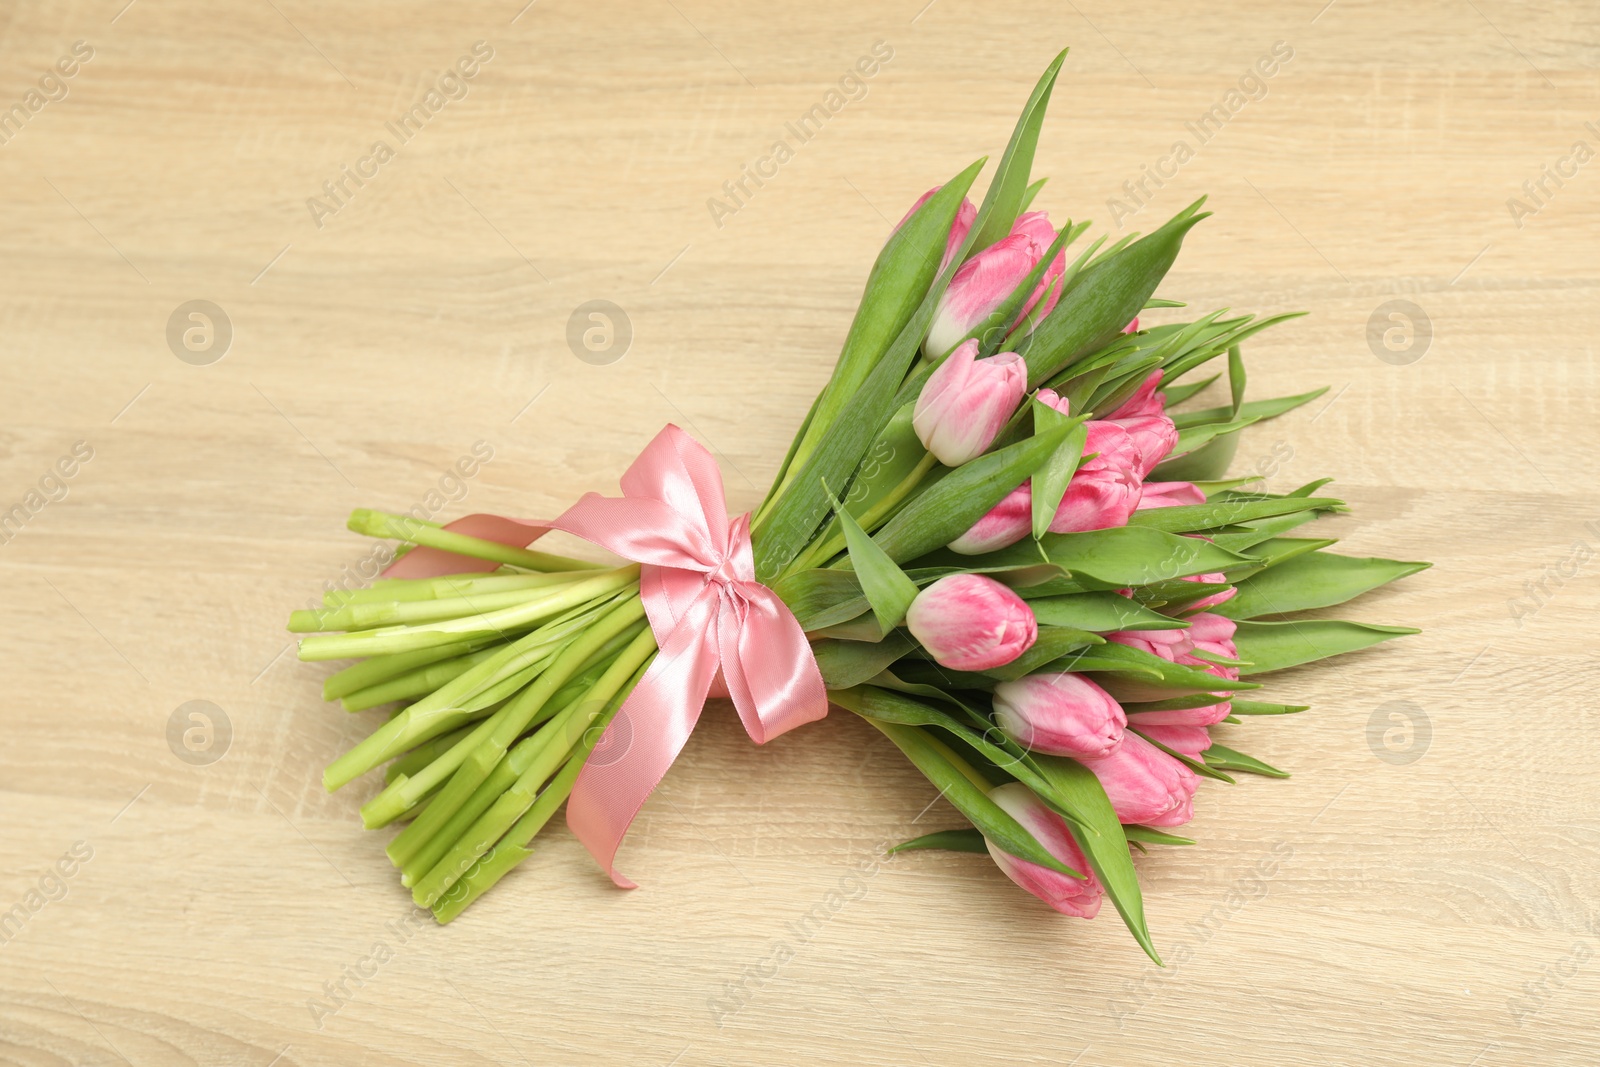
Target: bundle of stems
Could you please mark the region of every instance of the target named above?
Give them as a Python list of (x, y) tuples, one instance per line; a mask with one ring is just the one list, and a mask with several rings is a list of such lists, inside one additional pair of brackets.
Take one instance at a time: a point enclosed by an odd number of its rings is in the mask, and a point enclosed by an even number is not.
[(411, 701), (360, 743), (328, 765), (323, 784), (333, 791), (388, 761), (384, 788), (360, 809), (368, 829), (407, 822), (386, 850), (416, 902), (446, 923), (530, 854), (529, 844), (566, 798), (604, 730), (657, 652), (639, 593), (638, 565), (609, 567), (464, 536), (406, 517), (361, 509), (351, 515), (351, 530), (497, 563), (498, 569), (422, 579), (379, 579), (368, 589), (328, 592), (325, 609), (293, 612), (289, 630), (309, 634), (300, 644), (301, 660), (357, 659), (324, 681), (324, 696), (354, 712), (394, 701)]

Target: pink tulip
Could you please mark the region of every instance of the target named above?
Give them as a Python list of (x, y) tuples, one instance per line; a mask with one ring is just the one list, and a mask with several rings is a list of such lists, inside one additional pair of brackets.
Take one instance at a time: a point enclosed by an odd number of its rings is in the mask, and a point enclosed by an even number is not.
[(1132, 334), (1138, 332), (1139, 326), (1139, 320), (1137, 316), (1122, 330), (1122, 334)]
[[(1157, 391), (1162, 380), (1163, 372), (1159, 369), (1151, 372), (1134, 393), (1116, 409), (1106, 417), (1112, 420), (1134, 418), (1140, 416), (1164, 414), (1165, 396)], [(1125, 332), (1130, 332), (1137, 327), (1138, 320), (1136, 317)]]
[(1074, 475), (1050, 526), (1052, 533), (1079, 532), (1125, 525), (1138, 504), (1140, 475), (1138, 468), (1140, 457), (1137, 443), (1124, 427), (1102, 420), (1087, 422), (1086, 454), (1095, 455), (1082, 463)]
[(1037, 638), (1037, 623), (1029, 606), (1010, 589), (996, 581), (981, 575), (962, 573), (940, 579), (918, 593), (907, 612), (906, 623), (908, 629), (938, 663), (956, 670), (983, 671), (1010, 663), (1030, 648)]
[(996, 720), (1003, 731), (1026, 748), (1043, 753), (1081, 758), (1098, 758), (1109, 754), (1122, 740), (1126, 721), (1122, 708), (1099, 686), (1081, 674), (1061, 673), (1030, 675), (997, 685), (993, 698)]
[[(976, 218), (976, 207), (964, 197), (957, 210), (941, 264), (941, 270), (948, 265), (965, 239)], [(942, 186), (936, 186), (917, 200), (895, 228), (897, 232)]]
[[(1230, 586), (1224, 590), (1208, 595), (1185, 606), (1185, 611), (1201, 611), (1227, 601), (1237, 594), (1238, 590), (1236, 586)], [(1219, 584), (1227, 582), (1227, 576), (1221, 572), (1187, 576), (1181, 580), (1204, 584)]]
[[(1146, 711), (1128, 710), (1127, 715), (1128, 722), (1142, 729), (1153, 726), (1210, 726), (1225, 719), (1232, 711), (1231, 702), (1223, 702), (1203, 707), (1160, 711)], [(1132, 704), (1129, 709), (1137, 709), (1140, 705)]]
[(993, 842), (987, 842), (989, 852), (996, 865), (1016, 884), (1062, 914), (1092, 919), (1100, 909), (1104, 891), (1071, 834), (1063, 818), (1044, 805), (1025, 785), (1014, 782), (999, 786), (989, 792), (989, 797), (1034, 836), (1047, 851), (1068, 867), (1087, 876), (1080, 880), (1001, 851)]
[(1198, 725), (1148, 725), (1140, 727), (1142, 733), (1150, 740), (1198, 761), (1203, 752), (1211, 746), (1212, 742), (1206, 727)]
[[(957, 270), (937, 307), (923, 349), (927, 358), (938, 359), (946, 354), (1007, 299), (1045, 255), (1057, 235), (1042, 212), (1028, 212), (1017, 218), (1009, 235), (972, 256)], [(1060, 295), (1054, 284), (1065, 270), (1065, 254), (1058, 252), (1018, 317), (1018, 326), (1037, 305), (1041, 318), (1052, 310)]]
[(1075, 473), (1049, 527), (1051, 533), (1080, 532), (1124, 526), (1136, 508), (1139, 497), (1138, 477), (1123, 469), (1091, 460)]
[(977, 360), (978, 343), (973, 339), (962, 345), (932, 372), (922, 388), (913, 413), (913, 427), (924, 446), (945, 466), (956, 467), (984, 453), (1015, 410), (1026, 392), (1027, 372), (1024, 360), (1012, 352)]
[(1199, 778), (1188, 768), (1134, 733), (1128, 732), (1119, 746), (1109, 756), (1083, 762), (1098, 778), (1121, 822), (1160, 826), (1175, 826), (1188, 822), (1192, 816), (1192, 800)]
[(1177, 663), (1183, 655), (1192, 651), (1195, 646), (1193, 639), (1184, 628), (1173, 629), (1124, 631), (1109, 633), (1104, 635), (1108, 641), (1149, 653), (1170, 662)]
[[(1123, 526), (1141, 503), (1141, 478), (1168, 449), (1161, 424), (1171, 427), (1171, 421), (1159, 416), (1141, 416), (1132, 431), (1122, 422), (1095, 420), (1088, 422), (1085, 453), (1094, 456), (1082, 463), (1071, 480), (1048, 529), (1053, 533), (1079, 532)], [(1024, 483), (948, 547), (962, 554), (982, 554), (1012, 545), (1031, 532), (1031, 500), (1029, 483)], [(1040, 389), (1035, 398), (1065, 414), (1070, 414), (1069, 402), (1049, 388)]]
[(1181, 482), (1144, 482), (1142, 489), (1141, 498), (1136, 510), (1202, 504), (1206, 502), (1205, 494), (1192, 483)]
[(1237, 628), (1234, 620), (1212, 613), (1203, 612), (1186, 617), (1189, 626), (1187, 632), (1195, 648), (1221, 658), (1234, 659), (1238, 658), (1238, 651), (1233, 639)]
[(1022, 540), (1031, 530), (1031, 481), (1026, 481), (1008, 495), (959, 538), (947, 547), (960, 554), (976, 555), (998, 550)]
[(1039, 389), (1035, 395), (1038, 400), (1054, 409), (1063, 415), (1071, 416), (1070, 403), (1068, 398), (1061, 396), (1054, 390), (1046, 387)]
[(1152, 371), (1133, 394), (1103, 420), (1124, 429), (1131, 439), (1119, 453), (1128, 467), (1136, 472), (1141, 480), (1171, 453), (1177, 442), (1178, 432), (1172, 421), (1165, 413), (1165, 396), (1156, 390), (1162, 379), (1162, 371)]

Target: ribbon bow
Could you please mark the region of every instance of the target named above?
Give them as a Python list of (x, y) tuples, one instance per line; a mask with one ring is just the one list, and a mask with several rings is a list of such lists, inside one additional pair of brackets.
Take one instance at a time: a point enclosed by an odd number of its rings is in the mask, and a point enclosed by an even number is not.
[[(753, 742), (759, 744), (827, 713), (825, 686), (804, 632), (790, 610), (773, 591), (755, 580), (748, 514), (728, 520), (720, 472), (708, 450), (671, 423), (652, 440), (621, 477), (621, 498), (588, 493), (554, 521), (541, 522), (478, 514), (450, 522), (445, 530), (524, 547), (551, 528), (569, 532), (641, 565), (641, 597), (660, 652), (595, 746), (624, 749), (612, 761), (585, 763), (567, 803), (567, 824), (619, 887), (635, 887), (613, 867), (614, 855), (633, 818), (684, 746), (716, 681), (721, 680)], [(398, 561), (384, 574), (413, 576), (493, 569), (493, 563), (421, 547)]]

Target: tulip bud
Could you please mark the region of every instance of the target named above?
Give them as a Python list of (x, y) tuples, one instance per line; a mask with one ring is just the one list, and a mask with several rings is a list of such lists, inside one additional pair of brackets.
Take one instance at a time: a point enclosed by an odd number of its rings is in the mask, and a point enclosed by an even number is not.
[(932, 372), (921, 390), (913, 414), (913, 427), (920, 441), (941, 463), (954, 468), (984, 453), (1011, 416), (1026, 393), (1027, 373), (1025, 361), (1015, 353), (1001, 353), (985, 359), (977, 359), (978, 343), (974, 339), (962, 345)]
[(1200, 759), (1202, 753), (1211, 746), (1212, 742), (1206, 727), (1198, 725), (1151, 725), (1140, 727), (1141, 731), (1149, 740), (1180, 753), (1192, 759)]
[[(1065, 492), (1048, 529), (1054, 533), (1082, 532), (1125, 525), (1140, 502), (1140, 475), (1136, 472), (1142, 462), (1135, 437), (1119, 424), (1103, 421), (1089, 421), (1085, 452), (1096, 454), (1077, 469)], [(959, 553), (973, 555), (1002, 549), (1024, 538), (1031, 530), (1031, 483), (1027, 481), (971, 527), (968, 532), (947, 547)], [(1048, 388), (1039, 390), (1035, 397), (1064, 414), (1070, 414), (1068, 401)]]
[(1192, 483), (1186, 482), (1144, 482), (1142, 489), (1140, 501), (1135, 510), (1201, 504), (1206, 502), (1205, 494)]
[(1204, 611), (1186, 617), (1190, 625), (1187, 634), (1192, 645), (1189, 652), (1178, 657), (1176, 662), (1190, 666), (1228, 681), (1236, 680), (1241, 676), (1238, 667), (1215, 664), (1192, 653), (1199, 652), (1221, 659), (1238, 659), (1238, 650), (1233, 638), (1236, 628), (1234, 620)]
[[(941, 270), (948, 265), (962, 244), (976, 219), (976, 207), (964, 197), (955, 216), (941, 265)], [(895, 228), (897, 232), (942, 186), (935, 186), (917, 200)]]
[(1162, 379), (1162, 371), (1156, 370), (1149, 375), (1132, 395), (1102, 421), (1122, 428), (1130, 437), (1119, 449), (1119, 459), (1142, 480), (1171, 453), (1177, 442), (1178, 430), (1164, 411), (1165, 397), (1156, 390)]
[[(1105, 418), (1112, 420), (1129, 419), (1141, 416), (1164, 414), (1165, 395), (1157, 392), (1164, 373), (1158, 369), (1150, 373), (1133, 394)], [(1136, 317), (1125, 332), (1133, 332), (1139, 322)]]
[[(970, 333), (1011, 295), (1044, 256), (1057, 235), (1042, 212), (1027, 212), (1017, 219), (1009, 236), (972, 256), (958, 269), (938, 304), (924, 344), (924, 355), (933, 360), (941, 357)], [(1066, 269), (1064, 251), (1056, 256), (1018, 316), (1019, 326), (1036, 307), (1041, 318), (1052, 310), (1061, 293), (1054, 284)]]
[(910, 605), (906, 617), (907, 628), (937, 662), (955, 670), (982, 671), (1008, 664), (1030, 648), (1037, 637), (1037, 623), (1029, 606), (1008, 587), (981, 575), (963, 573), (944, 577), (921, 591)]
[(1154, 726), (1210, 726), (1221, 721), (1231, 714), (1232, 709), (1231, 702), (1224, 701), (1219, 703), (1203, 707), (1155, 711), (1138, 711), (1139, 704), (1132, 704), (1127, 711), (1127, 722), (1142, 729)]
[(1043, 753), (1080, 758), (1105, 757), (1122, 741), (1126, 720), (1122, 708), (1099, 686), (1081, 674), (1061, 673), (1030, 675), (997, 685), (992, 699), (997, 723), (1004, 732), (1026, 748)]
[(1199, 778), (1188, 768), (1130, 730), (1113, 753), (1099, 759), (1081, 761), (1098, 777), (1120, 822), (1155, 826), (1177, 826), (1192, 819), (1192, 800)]
[(1091, 461), (1075, 473), (1049, 526), (1049, 532), (1056, 533), (1080, 532), (1124, 526), (1138, 505), (1139, 479), (1129, 471)]
[(1173, 628), (1160, 630), (1119, 631), (1105, 634), (1105, 640), (1152, 654), (1173, 663), (1180, 662), (1180, 657), (1190, 652), (1196, 645), (1185, 629)]
[[(1230, 599), (1238, 593), (1237, 587), (1231, 585), (1225, 589), (1202, 598), (1187, 605), (1184, 610), (1199, 611), (1218, 605)], [(1227, 576), (1221, 572), (1187, 576), (1181, 580), (1204, 584), (1219, 584), (1227, 582)], [(1145, 488), (1147, 492), (1152, 484), (1164, 484), (1162, 483), (1146, 483)]]
[(964, 534), (948, 546), (952, 551), (967, 555), (977, 555), (1007, 547), (1023, 539), (1032, 529), (1031, 480), (1025, 482), (1006, 496)]
[(1028, 831), (1049, 853), (1068, 867), (1087, 876), (1079, 879), (1005, 853), (986, 839), (989, 852), (996, 865), (1016, 884), (1060, 913), (1088, 919), (1097, 915), (1105, 893), (1062, 817), (1047, 807), (1024, 785), (1013, 781), (990, 790), (989, 797)]
[(1139, 454), (1132, 436), (1122, 426), (1102, 420), (1087, 422), (1085, 453), (1094, 455), (1079, 467), (1071, 480), (1049, 528), (1052, 533), (1082, 532), (1125, 525), (1138, 504), (1140, 476), (1138, 472)]

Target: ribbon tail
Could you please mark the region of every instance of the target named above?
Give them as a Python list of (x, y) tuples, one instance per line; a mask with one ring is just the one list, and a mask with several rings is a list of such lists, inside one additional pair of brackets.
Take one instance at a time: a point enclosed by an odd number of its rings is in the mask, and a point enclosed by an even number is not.
[(718, 666), (717, 649), (708, 632), (719, 592), (710, 585), (672, 631), (656, 658), (619, 710), (580, 773), (567, 804), (567, 824), (618, 887), (630, 889), (637, 885), (615, 870), (614, 856), (634, 817), (675, 760), (696, 725)]
[(760, 745), (791, 729), (826, 716), (828, 707), (825, 684), (804, 632), (793, 614), (775, 593), (757, 582), (740, 582), (739, 589), (743, 610), (736, 615), (726, 602), (717, 622), (721, 662), (729, 693), (752, 740)]

